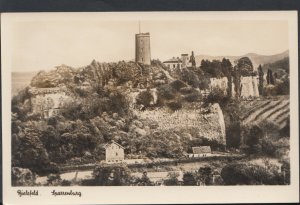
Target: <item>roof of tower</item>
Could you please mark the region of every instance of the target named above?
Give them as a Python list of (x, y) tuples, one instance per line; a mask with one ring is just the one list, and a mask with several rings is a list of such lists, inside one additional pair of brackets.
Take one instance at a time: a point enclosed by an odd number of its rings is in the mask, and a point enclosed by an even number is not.
[(134, 35), (139, 36), (143, 36), (144, 35), (149, 36), (151, 34), (148, 32), (146, 33), (139, 33)]

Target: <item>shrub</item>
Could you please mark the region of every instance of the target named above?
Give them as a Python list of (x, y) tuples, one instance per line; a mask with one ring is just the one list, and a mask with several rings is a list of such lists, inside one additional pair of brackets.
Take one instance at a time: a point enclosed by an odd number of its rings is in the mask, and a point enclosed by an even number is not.
[(111, 164), (113, 165), (105, 164), (101, 164), (94, 169), (93, 174), (94, 180), (89, 182), (92, 184), (103, 186), (103, 185), (114, 186), (126, 185), (130, 185), (130, 181), (131, 179), (130, 175), (130, 171), (126, 165), (124, 164)]
[(35, 183), (36, 175), (29, 170), (30, 169), (25, 169), (17, 167), (12, 167), (11, 173), (12, 181), (12, 186), (31, 186), (35, 185)]
[(192, 186), (197, 185), (197, 182), (193, 174), (194, 173), (189, 172), (185, 172), (187, 173), (184, 173), (183, 178), (183, 185), (186, 186)]
[(182, 108), (182, 104), (181, 101), (177, 100), (178, 101), (172, 101), (168, 103), (167, 104), (168, 107), (173, 111), (178, 110)]
[(179, 185), (179, 183), (178, 178), (179, 174), (175, 172), (169, 172), (167, 176), (168, 178), (164, 180), (164, 185), (169, 186), (175, 186)]
[(201, 99), (201, 95), (199, 93), (195, 92), (194, 93), (188, 94), (183, 97), (183, 101), (184, 100), (188, 102), (193, 102), (197, 101)]
[(182, 81), (180, 80), (176, 80), (170, 83), (170, 85), (171, 87), (177, 91), (178, 91), (182, 88), (184, 88), (188, 86)]
[(146, 90), (148, 91), (143, 91), (140, 93), (138, 95), (136, 99), (136, 103), (142, 105), (146, 107), (149, 107), (151, 102), (152, 100), (153, 102), (153, 97), (150, 91), (151, 90)]
[(213, 88), (213, 89), (204, 101), (204, 104), (207, 105), (211, 103), (213, 104), (214, 103), (219, 103), (222, 108), (229, 102), (229, 97), (225, 95), (224, 91), (222, 89), (218, 88)]
[(283, 184), (283, 179), (282, 175), (279, 174), (277, 170), (271, 167), (268, 169), (258, 165), (231, 163), (233, 164), (229, 164), (222, 168), (221, 175), (223, 180), (226, 185), (262, 185), (260, 184), (268, 185)]
[(176, 90), (174, 89), (169, 85), (162, 85), (157, 88), (159, 97), (167, 100), (171, 100), (175, 98), (176, 94)]

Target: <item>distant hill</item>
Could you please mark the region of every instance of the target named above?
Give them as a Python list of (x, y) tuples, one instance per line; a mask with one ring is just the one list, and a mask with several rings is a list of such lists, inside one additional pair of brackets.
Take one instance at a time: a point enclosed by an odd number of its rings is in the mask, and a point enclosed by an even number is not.
[(287, 73), (289, 73), (289, 59), (290, 58), (286, 57), (282, 59), (274, 62), (272, 63), (268, 63), (263, 65), (262, 67), (264, 72), (266, 73), (268, 69), (270, 69), (274, 72), (280, 72), (280, 70), (282, 70), (286, 72)]
[(18, 92), (27, 86), (30, 85), (31, 79), (35, 76), (37, 72), (12, 72), (12, 96), (16, 95)]
[(245, 57), (249, 57), (251, 60), (253, 64), (254, 68), (257, 68), (259, 64), (264, 64), (273, 63), (276, 61), (280, 60), (289, 56), (289, 52), (288, 50), (281, 53), (273, 55), (262, 55), (254, 53), (249, 53), (244, 55), (238, 56), (217, 56), (203, 55), (199, 55), (195, 56), (197, 66), (198, 65), (200, 65), (202, 60), (223, 60), (221, 59), (226, 58), (228, 59), (233, 63), (240, 58)]

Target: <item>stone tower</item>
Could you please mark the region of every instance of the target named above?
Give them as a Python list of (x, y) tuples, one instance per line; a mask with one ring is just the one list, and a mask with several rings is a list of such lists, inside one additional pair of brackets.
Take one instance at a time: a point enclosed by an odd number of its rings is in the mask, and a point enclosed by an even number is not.
[(150, 65), (151, 64), (151, 60), (150, 43), (150, 33), (138, 33), (140, 34), (136, 34), (135, 39), (135, 60), (137, 63), (141, 63), (146, 65)]
[(181, 54), (182, 65), (182, 69), (183, 68), (187, 67), (189, 59), (189, 58), (188, 54)]

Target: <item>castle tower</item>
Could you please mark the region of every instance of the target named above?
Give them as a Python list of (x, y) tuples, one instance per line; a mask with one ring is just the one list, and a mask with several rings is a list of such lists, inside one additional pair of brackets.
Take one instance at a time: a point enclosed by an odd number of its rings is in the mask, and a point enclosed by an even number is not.
[(182, 69), (183, 68), (187, 67), (189, 59), (189, 58), (188, 54), (181, 54), (182, 65)]
[(137, 63), (141, 63), (146, 65), (150, 65), (151, 64), (151, 60), (150, 43), (150, 33), (140, 33), (135, 35), (135, 60)]

